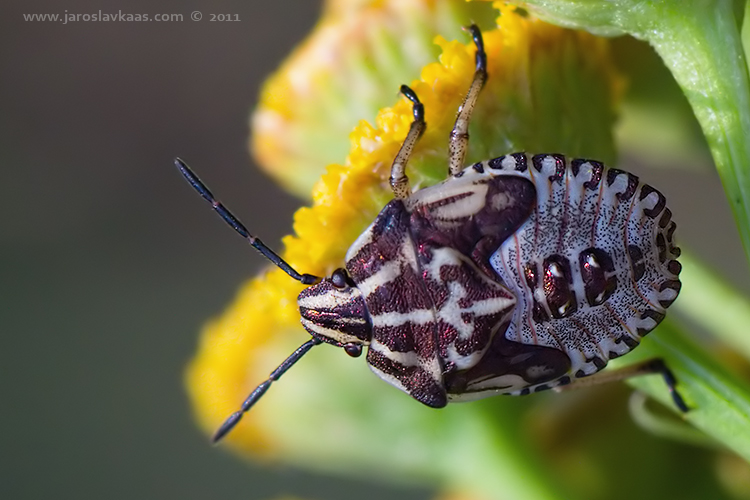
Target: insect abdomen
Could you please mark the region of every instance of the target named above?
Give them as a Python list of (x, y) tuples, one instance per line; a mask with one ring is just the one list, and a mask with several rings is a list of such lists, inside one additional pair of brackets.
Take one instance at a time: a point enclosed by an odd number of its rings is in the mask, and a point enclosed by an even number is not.
[(528, 219), (490, 258), (490, 264), (519, 299), (513, 319), (505, 334), (508, 340), (560, 349), (571, 358), (570, 374), (577, 377), (593, 374), (603, 368), (610, 359), (627, 353), (663, 319), (665, 311), (679, 293), (679, 250), (673, 243), (674, 224), (663, 195), (653, 188), (640, 182), (635, 175), (606, 167), (595, 161), (575, 159), (569, 162), (561, 155), (529, 155), (518, 153), (483, 162), (483, 175), (508, 175), (525, 177), (533, 183), (537, 191), (536, 206)]

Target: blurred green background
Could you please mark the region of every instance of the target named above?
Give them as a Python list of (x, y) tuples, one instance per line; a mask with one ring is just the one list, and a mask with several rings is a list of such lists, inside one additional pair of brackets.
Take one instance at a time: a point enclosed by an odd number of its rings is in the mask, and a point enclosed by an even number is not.
[[(281, 467), (249, 465), (215, 447), (194, 426), (182, 385), (182, 369), (194, 350), (199, 326), (227, 305), (238, 285), (266, 264), (218, 220), (180, 178), (171, 163), (174, 156), (184, 157), (251, 229), (273, 247), (290, 230), (292, 213), (299, 204), (254, 168), (247, 153), (248, 115), (263, 80), (313, 27), (321, 6), (318, 1), (109, 2), (30, 2), (10, 1), (0, 5), (0, 156), (3, 182), (0, 213), (2, 348), (2, 431), (0, 439), (0, 498), (10, 498), (268, 498), (287, 493), (310, 498), (430, 498), (433, 492), (320, 476)], [(750, 291), (747, 267), (721, 187), (696, 131), (694, 149), (684, 153), (690, 168), (675, 169), (674, 156), (664, 159), (646, 151), (623, 151), (621, 166), (643, 175), (666, 194), (679, 228), (680, 240), (742, 290)], [(635, 113), (622, 125), (637, 127), (637, 112), (677, 94), (647, 48), (628, 39), (615, 42), (619, 64), (633, 75), (632, 91), (652, 92), (653, 101), (633, 99)], [(80, 22), (76, 23), (24, 22), (23, 13), (94, 13), (183, 13), (183, 22)], [(685, 104), (674, 116), (676, 126), (695, 131)], [(238, 22), (210, 22), (210, 14), (237, 14)], [(200, 22), (189, 20), (193, 10), (204, 14)], [(663, 94), (653, 81), (666, 82)]]

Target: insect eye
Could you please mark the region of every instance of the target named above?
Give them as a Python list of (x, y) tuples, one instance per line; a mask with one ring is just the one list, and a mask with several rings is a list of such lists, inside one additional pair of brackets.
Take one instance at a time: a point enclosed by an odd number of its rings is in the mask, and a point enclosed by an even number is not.
[(360, 356), (362, 353), (362, 344), (348, 343), (343, 346), (346, 353), (350, 356), (355, 358)]
[(349, 278), (347, 272), (343, 268), (339, 268), (334, 270), (331, 276), (331, 281), (334, 286), (341, 289), (346, 288), (348, 285)]

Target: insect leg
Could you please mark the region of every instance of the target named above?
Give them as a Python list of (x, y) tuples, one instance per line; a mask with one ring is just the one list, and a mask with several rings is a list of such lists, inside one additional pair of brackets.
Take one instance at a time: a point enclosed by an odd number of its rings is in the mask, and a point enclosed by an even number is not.
[(406, 165), (416, 143), (426, 128), (426, 123), (424, 120), (424, 107), (413, 90), (406, 85), (402, 85), (400, 89), (401, 93), (413, 103), (413, 114), (414, 118), (412, 122), (408, 133), (399, 151), (392, 164), (390, 178), (390, 183), (396, 199), (406, 199), (410, 194), (409, 180), (405, 172)]
[(243, 224), (220, 202), (218, 201), (207, 187), (188, 166), (188, 165), (179, 158), (176, 158), (174, 162), (176, 166), (191, 185), (201, 196), (211, 204), (213, 209), (221, 216), (223, 220), (248, 241), (253, 247), (274, 264), (285, 272), (294, 279), (304, 284), (309, 285), (320, 281), (320, 278), (309, 274), (301, 274), (295, 270), (277, 254), (263, 243), (260, 239), (250, 234)]
[(635, 376), (660, 373), (662, 375), (675, 405), (681, 412), (688, 412), (689, 409), (684, 400), (676, 388), (677, 382), (673, 374), (666, 365), (663, 359), (659, 358), (654, 358), (639, 363), (614, 370), (601, 372), (589, 377), (578, 379), (567, 385), (554, 387), (553, 390), (560, 392), (571, 389), (576, 389), (611, 382), (623, 380)]
[(242, 404), (240, 409), (229, 416), (216, 432), (212, 438), (212, 442), (216, 443), (220, 440), (238, 424), (242, 417), (267, 391), (272, 383), (280, 378), (285, 372), (314, 346), (321, 343), (320, 339), (314, 338), (303, 344), (297, 349), (269, 375), (269, 378), (254, 389)]
[(463, 102), (459, 108), (455, 124), (450, 134), (449, 149), (449, 175), (455, 175), (464, 168), (464, 161), (468, 148), (469, 136), (468, 131), (470, 118), (480, 93), (488, 77), (486, 68), (487, 64), (487, 58), (480, 29), (474, 24), (465, 29), (471, 33), (476, 49), (475, 59), (476, 63), (474, 76), (472, 82)]

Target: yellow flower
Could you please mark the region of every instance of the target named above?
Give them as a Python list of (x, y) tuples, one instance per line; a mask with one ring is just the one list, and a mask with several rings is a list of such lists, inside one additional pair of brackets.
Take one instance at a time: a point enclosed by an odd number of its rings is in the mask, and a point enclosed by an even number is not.
[[(253, 457), (281, 459), (308, 467), (341, 470), (368, 470), (368, 475), (391, 471), (451, 483), (458, 470), (443, 453), (444, 441), (455, 432), (450, 422), (478, 419), (472, 405), (436, 412), (423, 407), (368, 373), (364, 359), (353, 360), (328, 345), (315, 348), (272, 388), (227, 438), (227, 445)], [(496, 27), (482, 23), (490, 76), (472, 120), (468, 163), (518, 150), (558, 152), (613, 160), (612, 131), (613, 109), (621, 84), (609, 61), (607, 42), (587, 34), (553, 27), (500, 4)], [(246, 284), (223, 315), (205, 326), (197, 354), (187, 370), (187, 386), (200, 426), (210, 434), (293, 349), (310, 337), (300, 327), (295, 297), (303, 287), (276, 268)], [(312, 205), (296, 212), (293, 235), (284, 238), (284, 258), (298, 271), (324, 276), (342, 265), (346, 250), (392, 196), (388, 183), (390, 165), (412, 121), (411, 104), (401, 97), (393, 106), (380, 109), (373, 125), (361, 120), (350, 135), (351, 149), (343, 165), (331, 164), (312, 190)], [(427, 128), (406, 170), (415, 189), (441, 181), (447, 173), (447, 140), (459, 104), (469, 86), (474, 70), (474, 46), (465, 34), (461, 40), (433, 39), (441, 51), (439, 62), (428, 63), (410, 84), (425, 105)], [(280, 80), (277, 75), (266, 87), (265, 102), (274, 102), (275, 112), (295, 116), (273, 93)], [(321, 56), (305, 45), (287, 65), (313, 65)], [(353, 31), (349, 23), (358, 16), (338, 16), (338, 24), (323, 20), (323, 29)], [(368, 2), (368, 10), (382, 13), (397, 2)], [(310, 99), (329, 90), (313, 81), (305, 94)], [(518, 465), (509, 464), (496, 476), (501, 479)], [(352, 89), (345, 98), (356, 104), (358, 89)], [(468, 437), (461, 446), (485, 445)], [(511, 413), (494, 421), (498, 424), (518, 413)], [(454, 19), (456, 25), (467, 24), (471, 19)], [(388, 16), (375, 17), (373, 22), (385, 22)], [(336, 118), (321, 115), (319, 122)], [(318, 131), (329, 128), (316, 122)], [(505, 479), (511, 490), (515, 480)], [(318, 59), (301, 61), (303, 55)], [(386, 91), (395, 96), (396, 86)]]
[(490, 4), (460, 1), (390, 0), (330, 0), (324, 5), (323, 16), (313, 32), (290, 56), (280, 68), (265, 84), (258, 107), (251, 120), (251, 150), (258, 164), (285, 187), (298, 195), (309, 199), (312, 186), (324, 172), (327, 165), (343, 160), (350, 148), (346, 138), (360, 119), (373, 120), (378, 110), (391, 104), (400, 85), (414, 78), (416, 69), (434, 60), (438, 52), (432, 40), (437, 33), (449, 38), (461, 37), (461, 25), (471, 21), (491, 23), (493, 12)]

